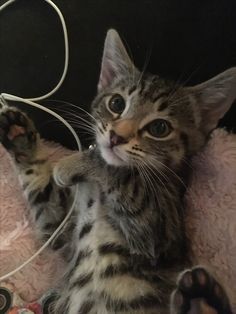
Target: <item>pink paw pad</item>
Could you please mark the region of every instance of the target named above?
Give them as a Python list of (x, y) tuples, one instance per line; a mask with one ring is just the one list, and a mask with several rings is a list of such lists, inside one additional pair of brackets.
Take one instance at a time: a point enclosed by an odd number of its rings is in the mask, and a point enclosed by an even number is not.
[(26, 132), (25, 128), (17, 125), (12, 125), (9, 130), (8, 135), (7, 135), (9, 140), (12, 140), (20, 135), (24, 135)]

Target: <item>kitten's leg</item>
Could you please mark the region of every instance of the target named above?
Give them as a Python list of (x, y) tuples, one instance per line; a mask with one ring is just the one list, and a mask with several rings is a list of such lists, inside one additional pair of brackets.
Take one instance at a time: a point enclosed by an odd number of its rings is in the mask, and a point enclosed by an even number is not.
[(63, 187), (73, 186), (74, 185), (85, 181), (96, 182), (102, 186), (103, 186), (105, 181), (106, 183), (108, 179), (107, 172), (105, 171), (104, 162), (99, 153), (95, 151), (91, 150), (86, 150), (82, 152), (77, 152), (67, 157), (61, 159), (56, 165), (53, 170), (53, 174), (55, 182), (60, 186)]
[[(209, 313), (222, 314), (232, 314), (230, 306), (229, 300), (223, 288), (204, 268), (200, 267), (196, 267), (191, 270), (187, 270), (182, 273), (179, 278), (177, 284), (177, 289), (173, 293), (171, 299), (171, 314), (186, 314), (199, 313), (205, 314)], [(208, 306), (200, 306), (200, 300), (205, 301)]]
[[(35, 222), (41, 238), (46, 239), (52, 234), (59, 225), (67, 213), (70, 201), (70, 189), (64, 189), (57, 186), (52, 177), (52, 167), (46, 156), (41, 156), (38, 146), (39, 136), (32, 121), (24, 113), (13, 107), (4, 107), (0, 109), (0, 141), (12, 155), (18, 170), (21, 182), (26, 196), (31, 206), (31, 214)], [(70, 233), (63, 232), (52, 244), (53, 249), (60, 249), (65, 243)], [(69, 226), (65, 229), (73, 230)]]
[(92, 161), (91, 156), (91, 151), (85, 151), (83, 152), (79, 152), (75, 153), (70, 156), (61, 159), (56, 165), (53, 170), (54, 179), (57, 184), (58, 185), (63, 187), (67, 186), (71, 186), (83, 181), (91, 178), (95, 179), (95, 176), (98, 177), (96, 174), (99, 169), (97, 166), (97, 160)]

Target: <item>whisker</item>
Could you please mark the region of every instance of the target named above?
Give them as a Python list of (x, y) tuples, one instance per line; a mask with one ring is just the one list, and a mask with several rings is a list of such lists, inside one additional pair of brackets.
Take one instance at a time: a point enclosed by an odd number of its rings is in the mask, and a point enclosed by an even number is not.
[(148, 65), (150, 61), (152, 52), (152, 48), (151, 48), (146, 52), (146, 56), (144, 64), (142, 70), (140, 74), (140, 76), (138, 80), (137, 86), (138, 88), (140, 84), (146, 71)]
[(148, 192), (146, 180), (141, 167), (140, 165), (140, 161), (138, 159), (134, 158), (133, 161), (135, 165), (136, 169), (137, 169), (143, 184), (144, 184), (144, 194), (147, 195), (148, 195)]
[(69, 112), (61, 108), (58, 108), (58, 111), (60, 111), (64, 113), (65, 117), (69, 117), (67, 118), (73, 117), (75, 119), (79, 119), (83, 121), (87, 124), (91, 126), (95, 126), (94, 125), (91, 121), (87, 120), (81, 116), (76, 114), (77, 113)]
[(75, 109), (75, 110), (79, 110), (83, 112), (91, 118), (96, 122), (97, 122), (95, 118), (87, 111), (81, 107), (74, 104), (70, 102), (61, 100), (51, 99), (46, 101), (53, 101), (58, 103), (62, 103), (63, 104), (68, 105)]
[(185, 86), (196, 73), (200, 69), (201, 65), (201, 64), (194, 70), (193, 70), (184, 82), (180, 82), (182, 81), (182, 77), (183, 77), (185, 73), (183, 71), (180, 75), (174, 84), (172, 92), (170, 94), (166, 100), (166, 101), (170, 101), (175, 95), (179, 89), (180, 88), (183, 86)]
[[(160, 170), (161, 169), (155, 169), (155, 172), (152, 166), (147, 163), (147, 166), (154, 176), (154, 177), (158, 179), (158, 180), (164, 188), (168, 196), (171, 197), (171, 192), (168, 188), (168, 187), (161, 179), (158, 175), (159, 174), (163, 177), (166, 182), (166, 183), (170, 183), (170, 181), (167, 176), (163, 174)], [(170, 189), (170, 184), (169, 187)]]
[(88, 129), (92, 131), (91, 132), (95, 133), (95, 128), (88, 125), (82, 121), (78, 121), (73, 119), (67, 119), (68, 122), (72, 124), (73, 124), (74, 127), (79, 127), (77, 128), (82, 127), (83, 127)]
[[(150, 165), (143, 159), (141, 155), (132, 153), (133, 154), (131, 154), (133, 158), (132, 158), (133, 160), (135, 156), (136, 157), (135, 159), (139, 160), (138, 165), (139, 166), (141, 162), (143, 164), (141, 165), (149, 170), (144, 172), (148, 177), (147, 181), (153, 181), (153, 180), (149, 178), (152, 177), (152, 176), (158, 180), (161, 185), (165, 188), (166, 192), (170, 195), (170, 193), (166, 186), (159, 176), (158, 175), (158, 173), (165, 179), (166, 182), (169, 182), (168, 177), (162, 173), (162, 172), (156, 169)], [(126, 152), (130, 153), (132, 152), (128, 151)], [(140, 159), (137, 158), (138, 156)], [(157, 185), (156, 187), (158, 188)], [(158, 172), (157, 174), (157, 170)], [(153, 186), (153, 183), (152, 184)]]
[[(158, 198), (157, 195), (158, 194), (160, 193), (160, 191), (158, 187), (155, 183), (155, 180), (153, 183), (153, 179), (150, 175), (149, 177), (149, 174), (144, 164), (141, 166), (143, 166), (143, 170), (146, 175), (147, 181), (149, 182), (149, 186), (151, 190), (151, 193), (153, 197), (154, 201), (156, 201), (158, 205), (159, 208), (161, 209), (160, 203)], [(156, 188), (157, 190), (158, 193), (157, 194), (156, 192)], [(150, 191), (149, 192), (150, 194)]]
[[(154, 175), (154, 177), (156, 177), (160, 183), (161, 183), (164, 188), (165, 186), (165, 185), (161, 179), (159, 177), (157, 172), (159, 171), (156, 169), (154, 170), (147, 162), (143, 160), (143, 162), (147, 168), (148, 168), (152, 175)], [(164, 179), (166, 179), (165, 176)]]
[(155, 162), (159, 163), (162, 166), (168, 171), (169, 171), (169, 173), (173, 174), (184, 187), (187, 188), (185, 183), (184, 182), (178, 175), (178, 174), (166, 165), (164, 163), (157, 159), (155, 155), (151, 154), (152, 158), (152, 161)]
[(145, 185), (146, 196), (148, 196), (150, 192), (150, 187), (152, 190), (152, 186), (147, 186), (151, 184), (150, 183), (148, 177), (144, 168), (142, 164), (139, 164), (139, 168), (140, 168), (144, 179)]
[(184, 82), (182, 82), (182, 86), (183, 85), (185, 86), (192, 78), (200, 69), (202, 67), (203, 63), (202, 62), (192, 71), (191, 72)]
[[(123, 37), (123, 41), (125, 42), (126, 48), (127, 46), (129, 56), (132, 62), (132, 78), (133, 82), (131, 84), (133, 85), (134, 84), (135, 76), (136, 69), (134, 63), (135, 65), (134, 58), (132, 53), (132, 49), (131, 51), (130, 47), (125, 39)], [(130, 86), (130, 82), (129, 80), (129, 84)]]

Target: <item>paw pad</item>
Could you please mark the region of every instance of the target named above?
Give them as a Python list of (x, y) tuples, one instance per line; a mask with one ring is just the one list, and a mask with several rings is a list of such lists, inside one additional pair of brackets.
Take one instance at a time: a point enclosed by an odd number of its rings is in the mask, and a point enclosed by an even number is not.
[(184, 289), (188, 289), (192, 287), (193, 283), (193, 280), (191, 271), (187, 271), (181, 279), (181, 285), (182, 285)]
[(21, 156), (23, 156), (23, 159), (27, 159), (31, 156), (36, 143), (37, 137), (37, 133), (33, 123), (25, 114), (18, 110), (14, 108), (8, 108), (0, 113), (0, 142), (8, 149), (13, 152), (18, 160), (22, 159)]
[(200, 267), (196, 267), (191, 270), (188, 270), (181, 274), (177, 284), (177, 288), (174, 292), (172, 296), (172, 303), (173, 313), (183, 314), (187, 314), (191, 307), (191, 301), (197, 299), (203, 300), (219, 314), (231, 314), (230, 304), (226, 293), (223, 288), (216, 280), (212, 275), (207, 272), (204, 268)]
[(10, 127), (7, 136), (9, 140), (12, 140), (20, 135), (24, 135), (26, 132), (25, 128), (17, 125), (14, 125)]

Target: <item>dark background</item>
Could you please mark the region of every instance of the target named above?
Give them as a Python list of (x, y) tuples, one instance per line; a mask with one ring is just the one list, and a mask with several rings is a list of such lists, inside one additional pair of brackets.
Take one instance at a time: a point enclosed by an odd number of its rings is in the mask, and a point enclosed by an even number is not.
[[(62, 88), (50, 99), (67, 101), (88, 110), (91, 101), (95, 95), (105, 34), (110, 27), (117, 29), (127, 46), (138, 67), (142, 68), (147, 62), (147, 69), (151, 72), (191, 85), (203, 81), (236, 64), (236, 0), (97, 0), (54, 0), (61, 10), (65, 18), (68, 28), (70, 48), (70, 61), (68, 74)], [(51, 7), (44, 0), (18, 0), (13, 4), (0, 13), (0, 92), (6, 92), (25, 97), (35, 97), (44, 94), (52, 89), (57, 83), (63, 70), (64, 56), (64, 45), (61, 27), (58, 17)], [(62, 125), (38, 110), (27, 107), (27, 111), (30, 111), (44, 137), (58, 141), (70, 147), (74, 144), (73, 138)], [(220, 124), (229, 128), (236, 130), (236, 106), (233, 107)], [(71, 106), (47, 100), (43, 105), (71, 110)], [(88, 143), (89, 137), (84, 135), (83, 140), (84, 145)], [(6, 1), (0, 0), (0, 5)]]

